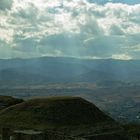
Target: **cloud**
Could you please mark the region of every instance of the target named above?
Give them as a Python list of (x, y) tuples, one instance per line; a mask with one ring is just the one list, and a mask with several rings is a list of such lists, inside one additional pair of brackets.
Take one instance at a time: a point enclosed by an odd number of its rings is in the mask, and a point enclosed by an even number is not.
[(2, 10), (11, 9), (13, 2), (12, 0), (0, 0), (0, 10)]
[(40, 51), (48, 53), (52, 53), (57, 51), (58, 53), (58, 50), (63, 54), (66, 56), (77, 56), (81, 51), (81, 47), (82, 49), (83, 43), (81, 39), (80, 41), (80, 36), (78, 35), (67, 33), (63, 34), (62, 32), (62, 34), (58, 34), (47, 36), (46, 38), (42, 38), (42, 41), (41, 39), (39, 44), (40, 46)]
[(135, 4), (139, 4), (140, 1), (138, 0), (89, 0), (87, 1), (93, 3), (104, 4), (109, 2), (116, 3), (123, 3), (132, 5)]
[(112, 58), (115, 59), (128, 60), (132, 59), (132, 57), (126, 54), (114, 54), (113, 53)]
[[(140, 4), (130, 5), (122, 3), (117, 3), (107, 2), (103, 4), (98, 4), (94, 1), (80, 0), (64, 0), (66, 1), (58, 0), (48, 0), (46, 3), (46, 0), (38, 0), (34, 1), (30, 0), (13, 0), (13, 4), (11, 0), (0, 0), (0, 17), (3, 17), (0, 21), (0, 39), (3, 43), (0, 44), (3, 53), (5, 49), (4, 55), (0, 55), (0, 57), (10, 57), (14, 57), (9, 55), (14, 53), (15, 57), (31, 57), (51, 55), (52, 56), (69, 56), (85, 58), (102, 58), (135, 59), (140, 59), (140, 57), (138, 54), (140, 51), (140, 40), (139, 42), (140, 34)], [(1, 4), (5, 8), (1, 8)]]
[(110, 34), (115, 35), (121, 35), (119, 36), (124, 35), (124, 33), (122, 29), (120, 29), (122, 28), (116, 25), (111, 25), (110, 30)]
[(123, 49), (124, 41), (125, 38), (124, 37), (116, 36), (110, 35), (112, 36), (103, 36), (97, 37), (93, 39), (89, 40), (85, 42), (85, 45), (87, 49), (86, 48), (87, 54), (89, 54), (91, 56), (93, 55), (99, 57), (105, 57), (103, 58), (111, 57), (112, 55), (112, 53), (123, 53), (121, 52), (125, 50)]

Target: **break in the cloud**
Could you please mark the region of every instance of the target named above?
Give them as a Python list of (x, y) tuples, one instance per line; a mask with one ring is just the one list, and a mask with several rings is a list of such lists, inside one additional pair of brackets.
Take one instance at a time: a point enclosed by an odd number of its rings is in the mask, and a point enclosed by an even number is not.
[(103, 58), (126, 59), (140, 59), (139, 52), (140, 54), (140, 4), (138, 4), (139, 0), (136, 0), (135, 3), (130, 0), (126, 3), (120, 1), (86, 0), (33, 0), (0, 0), (0, 58), (27, 57), (54, 56), (69, 56), (85, 58)]

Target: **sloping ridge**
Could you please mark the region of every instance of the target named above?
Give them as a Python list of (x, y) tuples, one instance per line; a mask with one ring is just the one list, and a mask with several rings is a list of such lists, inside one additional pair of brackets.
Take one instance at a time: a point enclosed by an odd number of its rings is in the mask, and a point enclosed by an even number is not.
[(23, 102), (23, 100), (18, 98), (16, 98), (9, 96), (4, 96), (0, 95), (0, 110), (4, 109), (10, 106), (18, 104), (22, 102)]
[(81, 98), (77, 97), (50, 97), (46, 98), (42, 98), (32, 99), (24, 102), (17, 105), (15, 105), (1, 111), (0, 114), (0, 125), (18, 126), (25, 127), (31, 127), (36, 128), (36, 127), (40, 128), (42, 127), (46, 128), (53, 127), (59, 126), (57, 127), (66, 126), (89, 125), (92, 125), (98, 123), (113, 122), (113, 120), (101, 111), (93, 104)]

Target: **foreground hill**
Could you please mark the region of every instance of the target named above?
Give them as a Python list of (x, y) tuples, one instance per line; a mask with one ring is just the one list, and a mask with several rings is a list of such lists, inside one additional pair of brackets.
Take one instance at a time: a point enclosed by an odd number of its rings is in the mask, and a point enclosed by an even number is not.
[(31, 99), (22, 103), (9, 107), (5, 109), (0, 112), (0, 127), (2, 128), (7, 127), (13, 129), (11, 130), (18, 129), (29, 129), (42, 130), (50, 134), (54, 134), (59, 133), (59, 136), (65, 135), (73, 137), (85, 138), (90, 140), (94, 139), (101, 140), (107, 140), (105, 139), (112, 140), (128, 140), (125, 136), (125, 135), (122, 128), (111, 118), (104, 113), (93, 104), (79, 97), (65, 97), (61, 96), (63, 97), (55, 97), (41, 98)]
[(10, 96), (0, 96), (0, 110), (1, 110), (10, 106), (23, 102), (23, 100), (21, 99), (14, 98)]
[(104, 124), (115, 123), (110, 117), (106, 115), (101, 111), (93, 104), (81, 98), (77, 97), (47, 97), (49, 98), (32, 99), (16, 105), (10, 107), (1, 111), (0, 114), (0, 125), (7, 125), (13, 127), (37, 128), (44, 128), (42, 129), (54, 128), (82, 126), (91, 126), (100, 124), (100, 125)]

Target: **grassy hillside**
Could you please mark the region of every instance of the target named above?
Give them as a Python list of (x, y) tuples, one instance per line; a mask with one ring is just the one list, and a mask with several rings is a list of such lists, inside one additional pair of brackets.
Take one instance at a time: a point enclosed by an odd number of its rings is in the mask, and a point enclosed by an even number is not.
[(114, 123), (114, 121), (109, 117), (102, 112), (93, 104), (81, 98), (77, 97), (50, 97), (46, 98), (32, 99), (16, 105), (10, 107), (1, 111), (0, 114), (0, 126), (18, 127), (44, 129), (58, 128), (65, 127), (86, 126), (93, 126), (97, 124), (101, 124), (99, 125), (102, 126), (102, 124), (109, 123)]
[(21, 99), (14, 98), (10, 96), (0, 96), (0, 110), (1, 110), (10, 106), (23, 102), (23, 100)]

